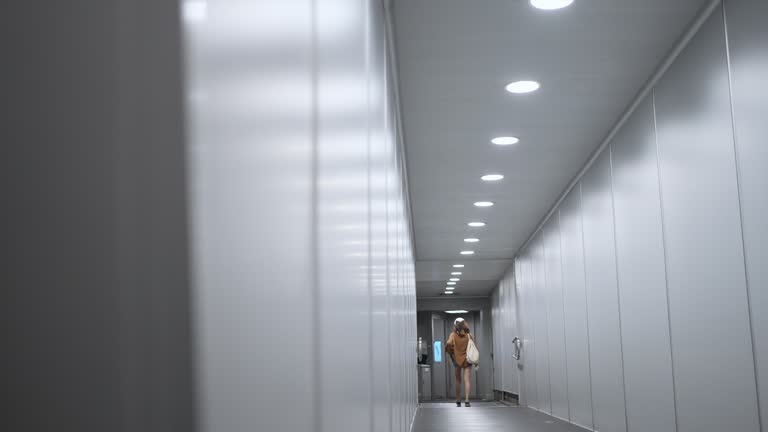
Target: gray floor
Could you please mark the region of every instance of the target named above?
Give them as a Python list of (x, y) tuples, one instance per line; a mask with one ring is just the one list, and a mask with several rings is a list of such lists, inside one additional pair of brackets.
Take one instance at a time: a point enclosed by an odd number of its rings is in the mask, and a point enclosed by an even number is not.
[(413, 432), (538, 432), (585, 432), (586, 430), (528, 408), (503, 405), (495, 402), (473, 402), (471, 407), (456, 407), (454, 403), (429, 403), (420, 405), (414, 424)]
[[(420, 407), (425, 408), (456, 408), (454, 401), (442, 401), (440, 402), (425, 402), (420, 404)], [(506, 407), (510, 406), (494, 401), (488, 401), (470, 400), (472, 407)], [(463, 399), (462, 402), (463, 405)]]

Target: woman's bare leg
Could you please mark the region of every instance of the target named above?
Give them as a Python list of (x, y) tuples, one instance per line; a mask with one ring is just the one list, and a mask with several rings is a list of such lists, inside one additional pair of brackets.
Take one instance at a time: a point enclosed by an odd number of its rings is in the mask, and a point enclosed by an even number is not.
[(461, 368), (457, 367), (455, 367), (455, 375), (456, 383), (455, 385), (456, 401), (460, 401), (461, 399)]
[(471, 388), (471, 374), (472, 368), (471, 366), (463, 369), (464, 373), (464, 376), (465, 392), (466, 397), (465, 401), (468, 402), (470, 398)]

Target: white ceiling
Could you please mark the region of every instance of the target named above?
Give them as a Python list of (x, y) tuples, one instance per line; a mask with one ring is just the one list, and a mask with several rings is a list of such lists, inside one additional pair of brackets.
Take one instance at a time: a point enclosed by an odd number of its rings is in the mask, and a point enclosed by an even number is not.
[[(394, 14), (405, 141), (417, 256), (417, 296), (440, 295), (454, 262), (466, 264), (456, 291), (458, 295), (487, 295), (510, 264), (512, 257), (552, 204), (598, 146), (616, 120), (708, 0), (576, 0), (569, 8), (547, 12), (530, 7), (527, 0), (394, 0)], [(533, 94), (515, 95), (503, 91), (505, 84), (520, 79), (538, 79), (543, 87)], [(488, 143), (492, 136), (513, 135), (522, 139), (518, 145), (501, 147)], [(499, 172), (507, 177), (496, 183), (481, 182), (480, 175)], [(488, 222), (486, 228), (472, 229), (465, 224), (473, 219)], [(473, 201), (493, 200), (494, 208), (473, 208)], [(476, 255), (467, 258), (458, 254), (462, 250), (475, 249)], [(479, 244), (464, 244), (463, 237), (479, 237)]]

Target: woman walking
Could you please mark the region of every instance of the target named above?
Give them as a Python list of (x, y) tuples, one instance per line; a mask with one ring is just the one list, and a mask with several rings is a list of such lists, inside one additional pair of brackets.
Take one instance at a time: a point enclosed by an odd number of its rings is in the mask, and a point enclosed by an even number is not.
[(455, 367), (456, 391), (456, 401), (457, 407), (461, 407), (461, 375), (464, 374), (465, 396), (465, 407), (471, 407), (469, 400), (471, 388), (471, 365), (467, 359), (467, 350), (470, 339), (475, 342), (474, 338), (470, 334), (470, 330), (463, 318), (457, 318), (454, 322), (454, 329), (449, 337), (445, 347), (445, 350), (452, 359)]

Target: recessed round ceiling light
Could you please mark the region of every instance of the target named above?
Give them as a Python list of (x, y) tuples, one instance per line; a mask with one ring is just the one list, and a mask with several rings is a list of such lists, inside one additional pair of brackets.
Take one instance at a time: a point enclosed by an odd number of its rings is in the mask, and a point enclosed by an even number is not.
[(504, 176), (499, 174), (490, 174), (486, 175), (482, 175), (481, 180), (486, 181), (497, 181), (501, 180), (505, 177)]
[(551, 10), (560, 9), (568, 6), (572, 4), (574, 0), (530, 0), (530, 4), (535, 7), (539, 9), (547, 10)]
[(447, 285), (456, 285), (456, 282), (446, 282)]
[(464, 242), (470, 243), (474, 243), (479, 242), (479, 239), (475, 238), (466, 238), (465, 237)]
[(513, 82), (509, 84), (505, 87), (508, 92), (517, 94), (528, 93), (538, 90), (540, 88), (540, 84), (535, 81), (524, 80), (526, 81), (519, 81)]
[(481, 202), (476, 202), (475, 201), (474, 206), (479, 207), (489, 207), (494, 205), (494, 203), (493, 202), (485, 201), (479, 201)]
[(451, 272), (451, 275), (462, 275), (462, 272)]
[(512, 145), (517, 143), (520, 141), (519, 138), (515, 137), (507, 136), (503, 136), (505, 137), (496, 137), (491, 140), (492, 144), (504, 146), (507, 145)]
[(460, 254), (465, 255), (472, 255), (476, 252), (469, 250), (464, 250), (466, 251), (461, 251)]
[(484, 227), (486, 224), (483, 222), (470, 222), (469, 221), (468, 226), (473, 227)]
[(446, 291), (445, 290), (444, 295), (450, 295), (455, 294), (451, 291)]
[(455, 264), (451, 267), (458, 268), (462, 268), (466, 265), (462, 264)]

